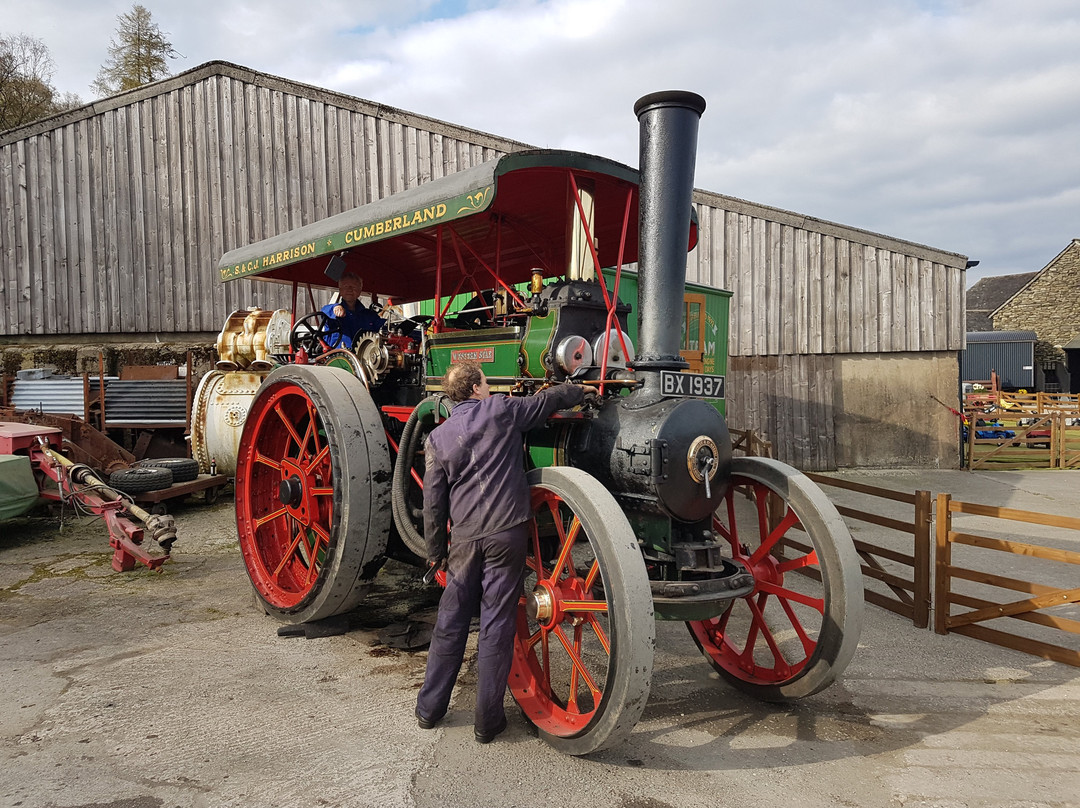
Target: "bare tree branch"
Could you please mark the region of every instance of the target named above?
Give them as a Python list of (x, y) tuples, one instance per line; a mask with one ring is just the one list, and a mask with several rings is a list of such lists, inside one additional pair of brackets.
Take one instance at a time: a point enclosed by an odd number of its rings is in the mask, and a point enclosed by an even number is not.
[(82, 105), (78, 96), (70, 93), (61, 96), (52, 85), (51, 81), (55, 68), (49, 49), (41, 40), (26, 34), (0, 35), (0, 132)]

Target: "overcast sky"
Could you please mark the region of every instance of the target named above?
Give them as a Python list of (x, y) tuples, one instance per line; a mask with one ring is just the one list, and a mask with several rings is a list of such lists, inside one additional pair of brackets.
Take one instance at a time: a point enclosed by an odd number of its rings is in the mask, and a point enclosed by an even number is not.
[[(701, 188), (967, 255), (982, 263), (967, 278), (1040, 270), (1080, 232), (1080, 0), (429, 0), (142, 0), (183, 58), (172, 62), (173, 73), (221, 59), (539, 146), (583, 150), (637, 165), (637, 127), (632, 103), (646, 92), (676, 88), (697, 91), (709, 102), (701, 126), (696, 185)], [(94, 100), (90, 87), (117, 27), (117, 15), (132, 8), (126, 0), (0, 0), (0, 31), (38, 36), (53, 52), (56, 88)]]

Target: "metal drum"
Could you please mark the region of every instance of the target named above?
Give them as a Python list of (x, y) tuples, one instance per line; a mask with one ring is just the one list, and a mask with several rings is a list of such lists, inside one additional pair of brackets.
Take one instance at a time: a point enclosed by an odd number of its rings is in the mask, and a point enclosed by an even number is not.
[(191, 418), (192, 455), (199, 463), (201, 473), (209, 473), (214, 460), (217, 473), (231, 476), (235, 474), (239, 443), (249, 408), (262, 381), (269, 371), (227, 371), (214, 370), (206, 374), (200, 382), (193, 400)]

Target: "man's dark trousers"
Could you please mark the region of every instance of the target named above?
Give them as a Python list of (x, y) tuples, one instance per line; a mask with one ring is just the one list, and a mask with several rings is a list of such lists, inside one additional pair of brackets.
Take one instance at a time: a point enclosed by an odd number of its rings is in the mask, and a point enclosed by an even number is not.
[(451, 541), (446, 589), (442, 594), (437, 621), (430, 646), (425, 680), (418, 696), (417, 713), (430, 720), (437, 720), (445, 714), (462, 662), (471, 620), (479, 609), (481, 617), (479, 637), (478, 682), (474, 726), (476, 732), (486, 734), (497, 730), (505, 717), (503, 703), (512, 656), (512, 646), (528, 542), (528, 522), (474, 541)]

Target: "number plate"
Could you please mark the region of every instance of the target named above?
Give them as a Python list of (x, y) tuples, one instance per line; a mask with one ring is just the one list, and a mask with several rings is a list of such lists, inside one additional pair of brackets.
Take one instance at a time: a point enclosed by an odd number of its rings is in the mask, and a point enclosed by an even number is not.
[(707, 375), (663, 370), (660, 374), (662, 394), (669, 397), (695, 397), (717, 399), (725, 399), (725, 377), (717, 375)]

